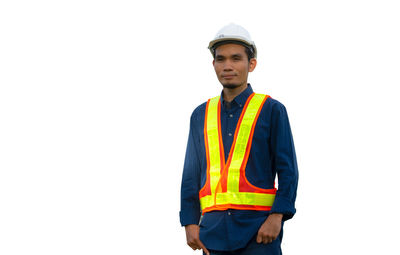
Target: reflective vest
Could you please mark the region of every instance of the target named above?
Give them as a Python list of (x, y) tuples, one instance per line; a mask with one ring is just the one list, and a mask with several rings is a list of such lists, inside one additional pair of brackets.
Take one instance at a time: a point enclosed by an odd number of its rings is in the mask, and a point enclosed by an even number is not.
[(273, 204), (276, 192), (276, 189), (264, 189), (254, 186), (247, 180), (245, 172), (247, 161), (249, 157), (255, 125), (263, 105), (269, 96), (260, 94), (253, 93), (247, 100), (236, 127), (234, 138), (227, 161), (225, 163), (224, 149), (222, 140), (220, 115), (221, 107), (220, 95), (208, 100), (206, 108), (204, 130), (204, 135), (207, 163), (207, 177), (205, 185), (201, 189), (199, 194), (202, 213), (217, 210), (237, 209), (244, 210), (253, 210), (270, 211)]

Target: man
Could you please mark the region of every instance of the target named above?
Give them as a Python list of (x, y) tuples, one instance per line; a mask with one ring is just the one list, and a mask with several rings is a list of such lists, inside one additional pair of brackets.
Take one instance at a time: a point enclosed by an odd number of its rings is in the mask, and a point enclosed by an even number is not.
[[(195, 109), (191, 117), (190, 130), (182, 179), (180, 220), (186, 231), (187, 243), (193, 250), (202, 249), (205, 254), (235, 254), (246, 255), (269, 254), (281, 254), (281, 243), (283, 222), (293, 217), (295, 210), (294, 204), (296, 196), (298, 173), (294, 145), (285, 106), (266, 95), (253, 93), (252, 87), (247, 83), (248, 73), (255, 69), (257, 62), (257, 50), (249, 34), (244, 28), (233, 23), (221, 29), (210, 43), (209, 48), (214, 57), (213, 64), (218, 79), (223, 87), (221, 96), (212, 98)], [(279, 187), (275, 189), (275, 178), (277, 174)]]

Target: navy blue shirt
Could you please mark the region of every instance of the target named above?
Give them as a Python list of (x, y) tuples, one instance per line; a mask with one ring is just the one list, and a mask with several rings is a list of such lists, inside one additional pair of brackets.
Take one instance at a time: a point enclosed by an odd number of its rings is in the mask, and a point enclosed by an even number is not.
[[(236, 250), (244, 247), (257, 232), (270, 213), (280, 213), (284, 214), (283, 221), (292, 218), (295, 213), (295, 202), (298, 178), (298, 172), (295, 151), (288, 117), (284, 105), (270, 97), (266, 101), (261, 111), (256, 124), (250, 153), (245, 172), (247, 178), (251, 184), (264, 189), (270, 189), (274, 188), (275, 177), (278, 176), (278, 190), (271, 211), (233, 210), (207, 212), (201, 218), (201, 211), (199, 199), (199, 190), (205, 185), (207, 164), (204, 140), (204, 124), (206, 103), (202, 104), (195, 109), (191, 117), (190, 128), (182, 179), (180, 219), (182, 226), (193, 224), (200, 224), (200, 239), (208, 249), (219, 250)], [(253, 91), (250, 85), (230, 103), (223, 100), (223, 94), (221, 93), (221, 129), (226, 161), (234, 138), (236, 126), (246, 101)]]

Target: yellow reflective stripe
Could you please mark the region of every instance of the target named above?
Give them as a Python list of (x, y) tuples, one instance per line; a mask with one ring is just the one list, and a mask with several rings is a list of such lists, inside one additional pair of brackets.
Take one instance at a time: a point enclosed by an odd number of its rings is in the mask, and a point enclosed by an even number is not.
[[(275, 194), (254, 193), (246, 192), (242, 192), (234, 193), (226, 192), (224, 193), (218, 193), (216, 196), (216, 205), (232, 204), (243, 205), (249, 205), (268, 206), (272, 206), (275, 198)], [(214, 205), (214, 197), (210, 195), (203, 197), (200, 200), (202, 209), (209, 207)]]
[[(275, 199), (275, 194), (253, 193), (246, 192), (230, 193), (227, 192), (223, 193), (217, 193), (216, 198), (216, 205), (228, 205), (226, 204), (243, 205), (267, 206), (272, 207)], [(214, 196), (208, 195), (200, 199), (201, 207), (203, 209), (214, 206)]]
[(233, 193), (231, 192), (228, 192), (224, 193), (218, 193), (216, 197), (216, 204), (219, 205), (228, 204), (247, 205), (268, 206), (272, 206), (275, 198), (274, 194), (255, 193), (241, 192), (237, 192)]
[[(216, 188), (220, 178), (220, 170), (221, 166), (220, 151), (219, 141), (218, 124), (219, 120), (218, 119), (218, 110), (220, 106), (219, 103), (219, 96), (211, 98), (208, 106), (207, 121), (207, 134), (209, 153), (210, 167), (209, 172), (210, 170), (210, 184), (212, 197), (214, 196)], [(210, 203), (213, 203), (212, 199)]]
[(214, 205), (214, 195), (206, 195), (208, 196), (203, 196), (205, 197), (200, 198), (201, 209), (203, 210), (205, 208), (210, 207)]
[(243, 116), (238, 132), (234, 149), (232, 153), (232, 159), (230, 164), (229, 169), (227, 188), (228, 192), (239, 192), (240, 168), (243, 162), (253, 123), (254, 123), (258, 111), (266, 95), (259, 94), (255, 94), (251, 99)]

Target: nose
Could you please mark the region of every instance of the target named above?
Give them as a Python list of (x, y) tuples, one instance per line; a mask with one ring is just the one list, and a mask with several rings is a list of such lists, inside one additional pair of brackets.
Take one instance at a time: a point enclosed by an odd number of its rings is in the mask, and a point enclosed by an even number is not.
[(228, 60), (224, 62), (223, 70), (226, 71), (231, 71), (233, 70), (232, 66), (231, 61)]

